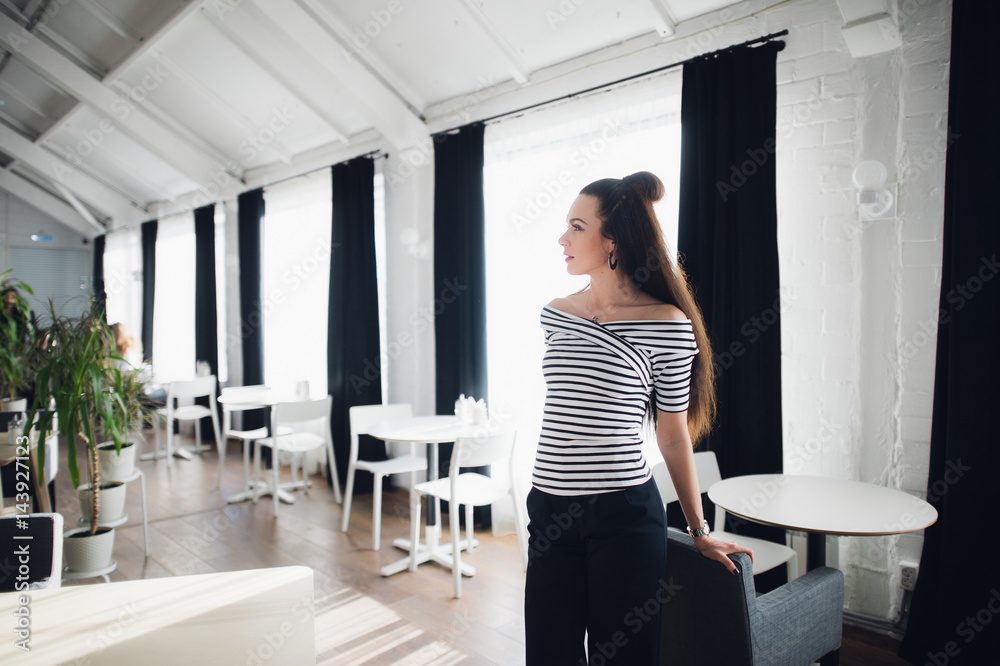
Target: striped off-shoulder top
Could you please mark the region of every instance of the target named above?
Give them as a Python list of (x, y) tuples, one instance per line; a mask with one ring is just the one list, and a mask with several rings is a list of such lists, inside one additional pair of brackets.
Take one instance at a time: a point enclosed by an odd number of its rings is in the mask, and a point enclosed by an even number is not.
[(578, 495), (609, 492), (645, 483), (652, 475), (642, 451), (641, 423), (651, 396), (657, 409), (671, 413), (687, 410), (693, 357), (698, 351), (690, 320), (627, 320), (598, 323), (545, 306), (540, 316), (547, 346), (543, 359), (543, 375), (547, 385), (544, 413), (532, 480), (534, 487), (554, 495)]

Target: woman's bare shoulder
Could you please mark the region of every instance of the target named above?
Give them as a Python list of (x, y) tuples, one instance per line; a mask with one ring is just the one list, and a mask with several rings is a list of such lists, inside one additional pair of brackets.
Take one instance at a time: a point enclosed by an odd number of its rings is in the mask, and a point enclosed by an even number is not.
[(674, 305), (662, 302), (657, 299), (650, 297), (649, 302), (640, 304), (642, 316), (637, 318), (653, 320), (685, 320), (689, 319), (684, 312)]
[(575, 315), (582, 316), (582, 301), (578, 299), (579, 294), (572, 294), (566, 297), (560, 297), (552, 299), (547, 305), (548, 308)]

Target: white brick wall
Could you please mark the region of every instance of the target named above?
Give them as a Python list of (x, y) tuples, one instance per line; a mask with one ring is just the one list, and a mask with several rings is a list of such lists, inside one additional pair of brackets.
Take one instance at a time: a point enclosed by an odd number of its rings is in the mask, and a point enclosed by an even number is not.
[[(939, 0), (888, 1), (902, 34), (904, 44), (891, 54), (853, 60), (840, 33), (843, 22), (836, 3), (802, 0), (763, 13), (769, 31), (788, 28), (787, 48), (778, 55), (777, 198), (782, 286), (796, 299), (782, 319), (784, 441), (786, 469), (882, 483), (922, 495), (927, 482), (937, 309), (939, 292), (945, 151), (949, 140), (946, 121), (950, 18), (950, 2)], [(840, 565), (847, 575), (847, 608), (890, 618), (898, 611), (898, 559), (920, 560), (920, 533), (902, 538), (841, 540)], [(881, 158), (898, 187), (898, 219), (867, 222), (859, 220), (851, 172), (858, 161)], [(821, 431), (821, 417), (839, 433), (815, 453), (806, 456), (807, 443)]]

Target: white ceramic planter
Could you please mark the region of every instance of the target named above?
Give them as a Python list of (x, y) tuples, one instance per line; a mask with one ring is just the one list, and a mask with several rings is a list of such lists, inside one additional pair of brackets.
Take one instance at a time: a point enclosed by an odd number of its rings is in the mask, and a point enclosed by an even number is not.
[(27, 398), (22, 398), (16, 399), (12, 401), (8, 398), (3, 398), (0, 402), (0, 412), (23, 412), (27, 410)]
[[(100, 525), (116, 521), (123, 516), (125, 503), (127, 486), (120, 482), (106, 482), (100, 491)], [(77, 490), (83, 518), (89, 523), (91, 521), (90, 484), (83, 484)]]
[(98, 454), (102, 481), (106, 483), (114, 481), (123, 481), (128, 478), (134, 473), (136, 452), (138, 447), (132, 442), (123, 443), (119, 454), (115, 451), (113, 441), (108, 448), (98, 448)]
[(67, 567), (71, 572), (90, 572), (102, 570), (110, 565), (114, 542), (114, 528), (98, 528), (98, 533), (94, 536), (89, 535), (89, 528), (83, 527), (70, 530), (64, 533), (63, 549), (66, 555)]

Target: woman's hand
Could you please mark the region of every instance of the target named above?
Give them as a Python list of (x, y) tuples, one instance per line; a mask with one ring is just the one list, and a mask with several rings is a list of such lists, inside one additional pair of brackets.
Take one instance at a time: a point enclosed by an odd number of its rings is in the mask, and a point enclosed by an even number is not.
[(733, 541), (716, 539), (710, 535), (702, 537), (697, 537), (692, 540), (703, 556), (717, 561), (723, 564), (731, 573), (738, 574), (739, 572), (735, 564), (727, 555), (731, 553), (735, 553), (740, 552), (748, 554), (753, 562), (753, 553), (751, 549), (740, 545)]

